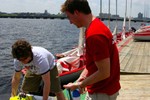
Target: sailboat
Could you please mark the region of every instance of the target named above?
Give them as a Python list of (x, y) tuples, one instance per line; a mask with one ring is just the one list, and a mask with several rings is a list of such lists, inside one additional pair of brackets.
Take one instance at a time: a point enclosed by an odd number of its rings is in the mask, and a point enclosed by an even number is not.
[[(117, 32), (117, 17), (116, 20), (116, 24), (115, 28), (113, 32), (114, 40), (117, 44), (118, 43), (123, 40), (125, 39), (132, 34), (134, 33), (131, 31), (130, 32), (131, 28), (131, 18), (132, 4), (132, 0), (131, 0), (130, 11), (129, 24), (129, 29), (130, 30), (126, 31), (126, 24), (127, 10), (127, 0), (124, 2), (126, 2), (125, 5), (125, 13), (123, 22), (122, 31), (118, 33)], [(117, 0), (116, 1), (116, 16), (117, 14)]]
[(62, 85), (66, 84), (70, 82), (75, 82), (78, 78), (82, 71), (85, 67), (85, 60), (84, 56), (85, 54), (84, 50), (85, 52), (84, 47), (84, 40), (85, 28), (81, 27), (83, 28), (80, 28), (79, 38), (78, 45), (77, 47), (71, 50), (61, 53), (62, 54), (66, 56), (57, 60), (57, 67), (60, 73), (59, 75)]
[[(129, 34), (129, 32), (126, 32), (126, 20), (127, 6), (127, 0), (126, 0), (125, 13), (123, 24), (122, 29), (122, 31), (118, 33), (117, 31), (118, 27), (117, 17), (116, 20), (116, 24), (114, 30), (112, 34), (113, 34), (113, 38), (114, 42), (118, 43), (126, 38)], [(116, 0), (116, 14), (117, 16), (117, 11), (118, 7), (117, 9), (118, 3), (118, 1)]]
[[(118, 26), (117, 17), (116, 18), (116, 24), (114, 30), (112, 34), (113, 36), (113, 41), (117, 43), (118, 41), (117, 42), (118, 39), (117, 34), (117, 30)], [(117, 0), (116, 1), (116, 16), (117, 14)]]
[(108, 27), (110, 30), (110, 0), (109, 0), (108, 5)]
[[(136, 41), (139, 41), (144, 40), (149, 41), (150, 39), (150, 25), (145, 25), (147, 24), (142, 23), (141, 27), (137, 30), (135, 32), (133, 35), (133, 39)], [(144, 3), (144, 8), (145, 6), (145, 1)], [(144, 10), (145, 12), (145, 9)], [(144, 15), (145, 15), (145, 14), (144, 13)]]
[(143, 26), (136, 31), (133, 35), (133, 39), (137, 41), (145, 40), (147, 40), (145, 41), (150, 40), (150, 25), (146, 26)]
[(123, 24), (122, 36), (122, 40), (123, 39), (127, 38), (125, 37), (126, 27), (126, 20), (127, 8), (127, 0), (126, 0), (125, 9), (125, 14)]

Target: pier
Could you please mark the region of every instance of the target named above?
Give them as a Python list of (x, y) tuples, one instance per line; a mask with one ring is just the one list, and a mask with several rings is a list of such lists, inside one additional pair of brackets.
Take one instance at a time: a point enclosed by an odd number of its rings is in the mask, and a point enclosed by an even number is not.
[(119, 43), (118, 46), (120, 59), (120, 63), (121, 69), (120, 67), (121, 75), (120, 79), (121, 87), (120, 94), (117, 99), (118, 100), (150, 100), (150, 41), (134, 41), (132, 38), (132, 36), (129, 36), (129, 37)]

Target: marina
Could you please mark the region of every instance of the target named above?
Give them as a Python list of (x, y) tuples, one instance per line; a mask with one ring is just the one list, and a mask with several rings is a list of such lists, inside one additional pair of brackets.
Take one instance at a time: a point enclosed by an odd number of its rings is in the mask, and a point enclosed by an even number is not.
[[(21, 38), (25, 38), (32, 42), (35, 45), (39, 45), (44, 46), (55, 54), (62, 51), (66, 51), (70, 48), (67, 47), (73, 47), (78, 44), (76, 43), (78, 35), (74, 35), (74, 33), (78, 33), (78, 30), (68, 24), (68, 22), (66, 19), (62, 20), (56, 19), (52, 20), (34, 19), (28, 19), (24, 20), (20, 19), (13, 19), (7, 18), (9, 19), (1, 19), (2, 23), (2, 31), (0, 39), (1, 38), (3, 46), (2, 45), (1, 60), (0, 61), (7, 61), (7, 63), (0, 62), (2, 63), (2, 68), (4, 68), (0, 71), (2, 72), (1, 78), (9, 80), (9, 81), (6, 81), (5, 86), (3, 82), (0, 84), (2, 88), (0, 92), (0, 97), (5, 98), (5, 97), (9, 98), (10, 91), (10, 76), (13, 72), (12, 73), (13, 67), (10, 52), (10, 48), (5, 49), (6, 44), (9, 44), (6, 46), (10, 47), (13, 41), (14, 42), (16, 39)], [(150, 54), (150, 42), (148, 41), (134, 41), (132, 35), (129, 35), (128, 37), (118, 42), (118, 47), (120, 59), (121, 73), (120, 81), (121, 85), (120, 95), (118, 96), (117, 100), (149, 100), (150, 98), (150, 76), (149, 78), (150, 72), (150, 67), (149, 69), (150, 64), (149, 60)], [(126, 27), (131, 27), (126, 25), (125, 21), (124, 19), (123, 26), (122, 25), (122, 21), (118, 21), (119, 27), (118, 25), (119, 31), (124, 29)], [(111, 30), (113, 30), (116, 23), (115, 22), (111, 22), (109, 26)], [(140, 27), (140, 23), (132, 23), (132, 26), (136, 26), (137, 29), (139, 25)], [(84, 99), (85, 94), (82, 99), (80, 100), (84, 100)], [(4, 67), (8, 65), (11, 67)], [(5, 88), (5, 87), (7, 86), (7, 92)], [(70, 35), (65, 33), (71, 33)], [(9, 36), (9, 41), (7, 37), (7, 36)], [(64, 43), (60, 42), (64, 40)], [(6, 55), (8, 55), (8, 58), (6, 58)], [(7, 73), (9, 70), (9, 76)], [(10, 24), (5, 24), (6, 22)], [(106, 25), (106, 21), (104, 21), (105, 23)], [(49, 26), (51, 27), (46, 27)], [(66, 30), (63, 29), (65, 28)], [(55, 37), (54, 35), (55, 32)]]

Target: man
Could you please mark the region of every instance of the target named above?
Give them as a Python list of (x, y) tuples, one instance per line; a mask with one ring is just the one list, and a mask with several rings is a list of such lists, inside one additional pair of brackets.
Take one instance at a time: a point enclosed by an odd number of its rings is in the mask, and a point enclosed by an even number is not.
[(53, 55), (47, 50), (46, 49), (41, 47), (31, 46), (27, 41), (23, 40), (17, 40), (12, 46), (12, 54), (14, 59), (15, 57), (14, 62), (15, 72), (12, 78), (12, 90), (11, 95), (12, 97), (17, 95), (17, 91), (19, 84), (21, 75), (21, 71), (23, 67), (26, 67), (28, 70), (24, 77), (23, 83), (21, 88), (23, 92), (34, 92), (38, 91), (39, 86), (41, 82), (42, 79), (44, 84), (43, 89), (43, 100), (48, 100), (48, 97), (50, 92), (54, 92), (57, 97), (58, 100), (65, 100), (65, 98), (61, 89), (60, 83), (58, 78), (57, 77), (58, 73), (57, 68), (55, 65), (55, 59)]
[(117, 97), (119, 93), (120, 88), (120, 82), (119, 84), (120, 76), (120, 67), (118, 51), (116, 44), (113, 41), (113, 37), (110, 31), (107, 27), (106, 25), (93, 15), (92, 15), (90, 7), (87, 0), (66, 0), (61, 9), (62, 12), (65, 13), (70, 21), (70, 23), (75, 25), (79, 28), (81, 27), (85, 27), (86, 28), (85, 35), (86, 55), (86, 67), (81, 74), (76, 83), (69, 83), (63, 87), (68, 88), (72, 90), (79, 89), (81, 93), (83, 88), (87, 87), (86, 88), (88, 92), (88, 97), (92, 100), (116, 100)]

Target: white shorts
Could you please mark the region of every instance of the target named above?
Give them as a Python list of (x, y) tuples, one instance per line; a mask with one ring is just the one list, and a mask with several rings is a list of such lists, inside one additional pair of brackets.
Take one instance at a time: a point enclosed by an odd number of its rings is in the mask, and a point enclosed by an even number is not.
[(117, 100), (117, 96), (119, 95), (119, 92), (114, 93), (113, 95), (109, 95), (101, 93), (88, 94), (88, 92), (85, 99), (86, 100)]

